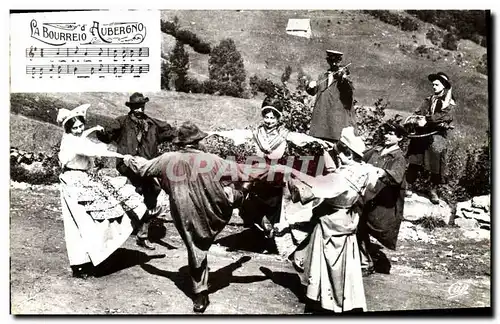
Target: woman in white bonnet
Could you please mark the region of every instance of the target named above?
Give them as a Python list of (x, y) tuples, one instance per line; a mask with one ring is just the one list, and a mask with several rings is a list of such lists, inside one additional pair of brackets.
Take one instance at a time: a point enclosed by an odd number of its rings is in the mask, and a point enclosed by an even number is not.
[(119, 201), (98, 181), (89, 175), (89, 171), (93, 166), (92, 157), (109, 157), (122, 158), (122, 155), (108, 150), (106, 144), (93, 142), (87, 137), (93, 132), (103, 128), (99, 125), (85, 131), (86, 114), (89, 104), (84, 104), (72, 110), (60, 109), (57, 118), (65, 131), (61, 140), (60, 151), (58, 156), (62, 170), (60, 175), (62, 215), (63, 218), (66, 246), (73, 277), (84, 278), (93, 275), (95, 266), (104, 260), (124, 243), (133, 230), (130, 221)]

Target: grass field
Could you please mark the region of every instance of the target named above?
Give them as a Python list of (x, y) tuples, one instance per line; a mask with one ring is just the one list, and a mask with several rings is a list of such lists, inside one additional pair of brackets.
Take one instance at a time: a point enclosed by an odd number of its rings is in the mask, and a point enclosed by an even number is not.
[[(298, 11), (235, 11), (169, 10), (162, 12), (162, 20), (172, 20), (176, 15), (179, 19), (181, 28), (194, 32), (204, 41), (216, 45), (223, 39), (229, 37), (235, 41), (237, 48), (242, 54), (248, 76), (255, 74), (278, 81), (286, 66), (290, 65), (295, 72), (300, 67), (313, 78), (327, 68), (324, 50), (332, 48), (345, 52), (345, 63), (351, 63), (351, 75), (356, 88), (355, 97), (361, 105), (371, 105), (380, 97), (389, 101), (393, 110), (411, 111), (418, 107), (424, 97), (430, 94), (431, 90), (427, 77), (429, 73), (444, 71), (453, 79), (454, 92), (458, 102), (456, 114), (457, 121), (462, 124), (471, 126), (475, 129), (486, 129), (488, 125), (488, 100), (487, 77), (474, 71), (474, 65), (487, 50), (468, 40), (460, 40), (458, 52), (448, 52), (449, 56), (436, 61), (405, 54), (399, 50), (399, 45), (408, 45), (414, 48), (420, 45), (431, 45), (430, 41), (425, 38), (425, 34), (430, 27), (437, 27), (422, 22), (419, 32), (405, 32), (394, 26), (382, 22), (359, 11), (328, 11), (320, 10)], [(285, 31), (288, 18), (310, 18), (313, 35), (312, 39), (308, 39), (287, 35)], [(188, 46), (190, 57), (191, 75), (205, 79), (208, 75), (208, 55), (197, 54)], [(164, 36), (163, 53), (170, 51), (174, 44), (173, 39), (169, 36)], [(455, 59), (458, 54), (463, 55), (465, 61), (470, 62), (465, 67), (456, 65)], [(296, 72), (291, 75), (291, 81), (296, 80)]]
[[(488, 78), (476, 72), (472, 63), (479, 59), (487, 50), (470, 41), (460, 40), (458, 52), (450, 52), (449, 56), (435, 62), (431, 60), (404, 53), (398, 49), (403, 44), (415, 47), (419, 45), (431, 45), (424, 35), (432, 25), (422, 23), (419, 32), (404, 32), (359, 11), (328, 11), (320, 10), (298, 11), (210, 11), (192, 10), (186, 11), (168, 10), (162, 12), (162, 19), (172, 20), (176, 15), (179, 19), (180, 28), (190, 30), (198, 35), (201, 39), (215, 45), (225, 38), (230, 36), (243, 56), (248, 77), (254, 74), (278, 81), (286, 66), (290, 65), (295, 72), (291, 76), (292, 87), (296, 77), (296, 71), (300, 67), (313, 78), (327, 68), (323, 50), (333, 48), (345, 52), (345, 63), (351, 63), (351, 74), (355, 87), (355, 98), (360, 105), (372, 105), (379, 97), (389, 101), (388, 118), (395, 113), (408, 114), (420, 105), (421, 100), (432, 91), (426, 75), (432, 72), (444, 71), (452, 77), (457, 104), (455, 114), (456, 133), (458, 137), (469, 138), (475, 143), (486, 138), (486, 131), (489, 127), (488, 94)], [(157, 93), (144, 93), (151, 99), (147, 106), (147, 113), (176, 125), (190, 119), (204, 129), (222, 128), (241, 128), (255, 124), (260, 120), (259, 109), (263, 98), (242, 99), (230, 97), (162, 91)], [(57, 100), (69, 108), (85, 103), (93, 104), (89, 111), (89, 126), (99, 123), (106, 125), (112, 117), (128, 113), (128, 108), (124, 105), (131, 93), (52, 93), (35, 95)], [(32, 147), (31, 141), (45, 137), (53, 128), (37, 130), (31, 121), (18, 118), (11, 118), (11, 138), (11, 145), (26, 140), (25, 147)], [(313, 35), (312, 39), (290, 36), (284, 32), (288, 18), (310, 18)], [(202, 80), (208, 77), (208, 55), (197, 54), (187, 46), (190, 56), (190, 75)], [(57, 107), (36, 107), (36, 99), (16, 112), (29, 111), (32, 118), (37, 109), (46, 116), (45, 110)], [(173, 37), (163, 34), (162, 52), (167, 53), (175, 44)], [(459, 67), (453, 60), (460, 52), (471, 64)], [(37, 136), (22, 136), (36, 132)], [(45, 120), (54, 124), (55, 120)]]

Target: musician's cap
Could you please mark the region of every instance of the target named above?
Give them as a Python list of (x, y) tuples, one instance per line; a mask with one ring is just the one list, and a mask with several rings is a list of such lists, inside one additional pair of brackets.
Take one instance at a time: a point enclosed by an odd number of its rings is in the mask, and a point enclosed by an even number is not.
[(86, 113), (88, 109), (90, 106), (90, 104), (83, 104), (71, 110), (65, 109), (64, 108), (60, 109), (59, 109), (57, 117), (57, 122), (61, 124), (64, 128), (64, 126), (67, 122), (73, 118), (78, 116), (83, 117), (85, 121), (86, 119)]
[(450, 79), (449, 78), (446, 74), (442, 72), (439, 72), (435, 74), (430, 74), (428, 77), (429, 81), (434, 82), (432, 81), (438, 80), (441, 82), (446, 89), (450, 89), (451, 87)]
[(342, 57), (343, 55), (343, 53), (338, 51), (332, 50), (326, 50), (326, 53), (328, 57)]
[(128, 100), (125, 104), (126, 106), (131, 108), (136, 106), (138, 105), (142, 105), (148, 102), (149, 100), (149, 98), (144, 96), (142, 93), (136, 92), (131, 95), (129, 101)]

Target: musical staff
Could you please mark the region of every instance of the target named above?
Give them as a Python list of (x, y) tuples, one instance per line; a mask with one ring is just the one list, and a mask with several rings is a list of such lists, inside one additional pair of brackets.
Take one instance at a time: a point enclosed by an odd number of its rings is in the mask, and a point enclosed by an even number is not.
[(26, 74), (33, 75), (54, 74), (58, 75), (63, 74), (82, 75), (105, 74), (141, 74), (149, 72), (149, 64), (70, 64), (56, 65), (53, 64), (49, 65), (26, 65)]
[(109, 48), (93, 47), (81, 48), (77, 47), (71, 48), (65, 48), (65, 51), (61, 51), (60, 48), (39, 48), (32, 46), (30, 48), (26, 48), (26, 57), (31, 58), (47, 58), (70, 57), (111, 57), (116, 58), (119, 56), (124, 59), (127, 57), (131, 58), (136, 57), (138, 58), (143, 57), (149, 57), (149, 47), (117, 47)]

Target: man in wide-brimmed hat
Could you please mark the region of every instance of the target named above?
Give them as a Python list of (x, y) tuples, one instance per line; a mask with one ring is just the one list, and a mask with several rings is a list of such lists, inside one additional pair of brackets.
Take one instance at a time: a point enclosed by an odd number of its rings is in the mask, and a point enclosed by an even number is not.
[[(397, 123), (387, 122), (381, 126), (384, 134), (384, 139), (382, 143), (366, 151), (364, 154), (363, 160), (383, 170), (383, 176), (380, 180), (383, 185), (375, 198), (365, 205), (358, 227), (357, 237), (361, 255), (361, 264), (364, 277), (368, 276), (376, 270), (380, 272), (388, 273), (390, 264), (383, 264), (384, 258), (378, 257), (372, 250), (369, 236), (370, 234), (374, 237), (386, 247), (395, 251), (400, 225), (403, 218), (404, 197), (405, 193), (404, 176), (406, 169), (406, 160), (399, 144), (406, 134), (405, 128)], [(376, 265), (372, 259), (372, 254), (374, 255)]]
[(155, 177), (161, 179), (160, 183), (169, 196), (171, 211), (171, 216), (188, 250), (188, 260), (194, 296), (193, 300), (195, 312), (204, 312), (209, 303), (208, 292), (208, 278), (207, 253), (217, 234), (221, 232), (231, 217), (233, 209), (241, 205), (244, 190), (236, 189), (231, 183), (249, 181), (266, 176), (266, 168), (255, 170), (221, 158), (215, 154), (206, 153), (201, 150), (200, 142), (208, 135), (191, 122), (185, 122), (179, 127), (177, 135), (174, 141), (179, 147), (178, 151), (165, 153), (158, 157), (151, 160), (127, 156), (124, 160), (126, 165), (140, 177)]
[[(452, 114), (452, 109), (455, 105), (450, 78), (443, 72), (428, 75), (428, 79), (432, 84), (434, 94), (430, 96), (426, 97), (420, 108), (415, 111), (416, 116), (421, 116), (422, 123), (419, 126), (419, 132), (412, 137), (408, 148), (407, 156), (409, 165), (407, 171), (406, 180), (409, 185), (413, 184), (417, 178), (420, 171), (424, 169), (430, 172), (430, 179), (431, 187), (429, 191), (430, 200), (435, 204), (439, 204), (439, 198), (437, 192), (438, 186), (444, 182), (445, 164), (446, 153), (448, 144), (447, 139), (447, 132), (453, 119)], [(412, 195), (410, 190), (407, 195)]]
[(335, 143), (339, 140), (343, 129), (350, 126), (355, 126), (353, 107), (353, 93), (354, 87), (348, 77), (350, 71), (346, 68), (342, 69), (340, 65), (343, 56), (342, 52), (331, 50), (326, 50), (326, 59), (329, 66), (329, 70), (319, 76), (318, 81), (311, 81), (306, 88), (307, 93), (311, 95), (316, 95), (316, 98), (312, 115), (310, 130), (310, 135), (319, 138)]
[[(130, 108), (130, 112), (126, 115), (116, 118), (112, 125), (105, 130), (97, 133), (97, 138), (105, 143), (116, 142), (117, 146), (117, 152), (123, 154), (135, 155), (150, 159), (158, 156), (158, 146), (162, 142), (171, 140), (175, 136), (175, 131), (173, 127), (167, 123), (147, 116), (144, 111), (146, 103), (150, 100), (141, 93), (137, 92), (131, 95), (125, 105)], [(123, 175), (127, 177), (131, 183), (135, 186), (137, 191), (143, 195), (147, 211), (141, 220), (137, 236), (137, 245), (151, 250), (155, 249), (148, 238), (149, 225), (152, 219), (161, 214), (162, 210), (161, 206), (157, 206), (157, 198), (161, 190), (160, 186), (154, 178), (142, 178), (133, 173), (123, 162), (124, 161), (118, 158), (116, 166), (117, 170)]]

